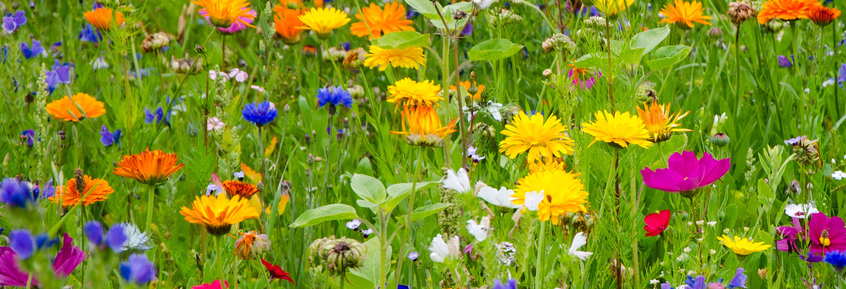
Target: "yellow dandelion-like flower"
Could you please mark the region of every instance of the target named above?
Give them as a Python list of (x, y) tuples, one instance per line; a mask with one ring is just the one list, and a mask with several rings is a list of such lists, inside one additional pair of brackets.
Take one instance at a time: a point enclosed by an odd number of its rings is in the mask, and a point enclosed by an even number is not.
[(404, 79), (397, 81), (394, 85), (388, 86), (388, 96), (386, 101), (390, 103), (396, 103), (395, 111), (401, 106), (436, 106), (443, 98), (438, 94), (441, 90), (440, 86), (429, 80), (425, 80), (421, 82), (414, 81), (409, 78), (404, 78)]
[(220, 236), (229, 232), (232, 225), (237, 224), (245, 220), (258, 217), (259, 213), (256, 209), (249, 205), (249, 201), (236, 196), (231, 199), (224, 194), (216, 196), (199, 196), (192, 202), (192, 208), (182, 207), (180, 212), (185, 218), (185, 220), (191, 223), (203, 225), (209, 233), (216, 236)]
[(667, 5), (659, 12), (666, 17), (658, 23), (676, 23), (681, 28), (686, 29), (694, 27), (694, 22), (700, 23), (706, 25), (712, 25), (705, 20), (709, 20), (712, 17), (703, 15), (704, 9), (701, 2), (695, 1), (689, 2), (685, 2), (681, 0), (675, 0), (674, 5)]
[(736, 254), (740, 256), (746, 256), (750, 254), (764, 251), (772, 246), (763, 242), (755, 242), (747, 238), (742, 238), (738, 236), (734, 236), (733, 240), (729, 237), (725, 235), (716, 238), (721, 241), (721, 243), (731, 250)]
[(635, 0), (595, 0), (594, 5), (597, 9), (606, 14), (612, 17), (616, 16), (619, 13), (625, 10), (635, 2)]
[(584, 211), (587, 203), (588, 193), (584, 190), (584, 186), (578, 178), (579, 174), (568, 173), (562, 170), (542, 170), (531, 173), (519, 180), (512, 196), (514, 204), (529, 206), (532, 201), (528, 200), (527, 193), (537, 194), (542, 193), (542, 198), (537, 205), (537, 212), (540, 221), (547, 221), (551, 219), (553, 224), (557, 225), (559, 222), (559, 217), (568, 213), (575, 213)]
[(644, 104), (644, 109), (637, 107), (638, 115), (643, 122), (651, 138), (652, 142), (656, 143), (669, 140), (673, 133), (674, 132), (686, 132), (691, 130), (678, 127), (681, 125), (677, 122), (689, 114), (689, 112), (681, 113), (681, 109), (677, 114), (670, 114), (670, 104), (664, 105), (659, 105), (655, 100), (650, 104), (648, 103)]
[(626, 148), (631, 144), (635, 144), (645, 148), (649, 147), (652, 143), (649, 141), (650, 135), (642, 120), (636, 116), (632, 116), (628, 111), (622, 113), (618, 111), (613, 114), (603, 111), (595, 113), (596, 120), (591, 123), (582, 123), (583, 131), (594, 137), (594, 141), (589, 146), (598, 141), (602, 141), (619, 148)]
[(573, 154), (573, 142), (565, 133), (567, 129), (560, 122), (556, 116), (552, 115), (545, 122), (542, 115), (537, 113), (529, 117), (526, 113), (521, 111), (511, 124), (505, 126), (505, 128), (501, 133), (508, 137), (499, 143), (500, 151), (504, 153), (512, 159), (517, 157), (521, 153), (528, 151), (527, 162), (533, 163), (541, 159), (547, 160), (556, 157), (561, 157), (562, 154)]
[[(413, 21), (406, 19), (406, 13), (405, 6), (397, 2), (386, 3), (384, 10), (374, 3), (370, 3), (370, 7), (362, 8), (362, 13), (355, 16), (360, 21), (351, 25), (351, 30), (352, 34), (361, 37), (368, 37), (371, 39), (378, 38), (383, 35), (393, 32), (402, 31), (412, 31), (415, 29), (409, 25), (413, 23)], [(361, 18), (363, 13), (364, 19)]]
[(413, 69), (417, 69), (419, 65), (425, 65), (425, 57), (423, 53), (423, 48), (419, 47), (414, 47), (394, 49), (385, 49), (371, 45), (370, 47), (370, 53), (365, 55), (364, 65), (370, 68), (378, 67), (380, 71), (387, 70), (388, 66), (409, 68)]
[(221, 28), (227, 28), (236, 22), (249, 27), (256, 27), (250, 24), (257, 14), (250, 8), (250, 4), (248, 0), (192, 0), (191, 2), (203, 8), (199, 11), (202, 16), (209, 17), (209, 21), (214, 25)]
[(299, 17), (299, 18), (305, 25), (297, 28), (311, 30), (315, 32), (320, 39), (327, 39), (333, 30), (347, 24), (350, 20), (343, 11), (335, 8), (313, 8)]
[(402, 115), (403, 131), (392, 131), (391, 134), (398, 134), (407, 136), (408, 143), (412, 145), (429, 146), (439, 146), (443, 144), (445, 138), (451, 133), (455, 132), (455, 125), (457, 118), (452, 120), (448, 125), (443, 126), (435, 109), (429, 106), (405, 106)]

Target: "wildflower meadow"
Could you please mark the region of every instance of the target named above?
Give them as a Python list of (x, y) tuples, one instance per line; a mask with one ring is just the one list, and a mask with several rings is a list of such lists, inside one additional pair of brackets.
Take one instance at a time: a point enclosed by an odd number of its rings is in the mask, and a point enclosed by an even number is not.
[(471, 0), (0, 0), (0, 160), (0, 288), (135, 288), (532, 289), (613, 288), (694, 289), (761, 288), (846, 288), (846, 88), (846, 29), (844, 0)]

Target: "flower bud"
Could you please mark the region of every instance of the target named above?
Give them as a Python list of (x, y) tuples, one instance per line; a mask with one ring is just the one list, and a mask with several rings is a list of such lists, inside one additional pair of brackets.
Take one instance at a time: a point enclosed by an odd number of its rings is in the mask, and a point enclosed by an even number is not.
[(708, 37), (715, 40), (721, 38), (723, 33), (722, 34), (722, 30), (718, 27), (712, 27), (708, 32)]
[(340, 274), (348, 269), (353, 269), (358, 267), (363, 264), (365, 258), (366, 248), (363, 244), (356, 240), (344, 237), (337, 239), (333, 236), (326, 238), (322, 238), (314, 241), (309, 247), (310, 255), (309, 259), (312, 265), (325, 265), (326, 270), (332, 275), (336, 275)]
[(166, 46), (168, 46), (170, 42), (170, 37), (166, 33), (162, 32), (158, 32), (148, 35), (142, 42), (142, 49), (145, 53), (159, 50)]
[(548, 78), (552, 77), (553, 71), (550, 69), (545, 69), (542, 73), (542, 74), (544, 78)]
[(718, 147), (722, 147), (729, 144), (730, 143), (730, 139), (726, 134), (722, 133), (718, 133), (710, 137), (710, 142)]
[(728, 16), (731, 18), (731, 22), (738, 26), (747, 20), (756, 16), (758, 12), (751, 6), (742, 1), (738, 1), (729, 3), (729, 8), (727, 12)]

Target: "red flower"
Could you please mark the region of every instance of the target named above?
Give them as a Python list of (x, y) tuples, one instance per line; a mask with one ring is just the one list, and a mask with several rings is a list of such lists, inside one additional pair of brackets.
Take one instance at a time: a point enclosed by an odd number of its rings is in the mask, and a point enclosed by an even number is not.
[(293, 280), (289, 277), (290, 273), (285, 272), (282, 268), (276, 265), (272, 264), (268, 262), (263, 259), (261, 259), (262, 264), (263, 264), (271, 275), (270, 281), (271, 280), (272, 281), (276, 279), (281, 279), (286, 280), (292, 283), (293, 284), (295, 284)]
[(221, 284), (221, 280), (217, 280), (212, 283), (204, 284), (203, 284), (191, 287), (193, 289), (221, 289), (228, 288), (228, 282), (224, 281), (222, 282), (225, 284)]
[(646, 237), (659, 235), (666, 230), (670, 220), (671, 214), (669, 210), (664, 210), (657, 213), (653, 213), (648, 215), (643, 219), (647, 226), (644, 226), (644, 230), (646, 230)]

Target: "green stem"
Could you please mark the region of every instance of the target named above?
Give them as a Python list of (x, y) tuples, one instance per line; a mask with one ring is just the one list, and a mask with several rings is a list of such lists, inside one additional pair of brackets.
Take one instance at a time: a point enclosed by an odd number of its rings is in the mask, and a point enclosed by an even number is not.
[[(404, 234), (401, 243), (402, 245), (406, 244), (406, 240), (411, 233), (411, 219), (415, 201), (417, 180), (421, 170), (422, 164), (424, 161), (425, 153), (425, 148), (421, 146), (419, 149), (419, 154), (414, 174), (412, 177), (412, 186), (409, 203), (408, 212), (406, 218), (406, 234)], [(401, 276), (401, 271), (404, 259), (401, 251), (399, 252), (401, 253), (398, 257), (397, 266), (396, 283), (399, 284)]]
[(153, 213), (154, 209), (153, 204), (154, 206), (155, 191), (156, 193), (157, 187), (155, 186), (150, 186), (148, 189), (148, 195), (147, 214), (145, 230), (149, 231), (147, 232), (152, 232), (151, 227)]
[[(835, 56), (837, 51), (838, 44), (837, 37), (837, 24), (832, 25), (832, 49)], [(838, 87), (835, 82), (835, 84), (833, 87), (834, 91), (835, 111), (836, 115), (840, 115), (839, 111), (840, 107), (838, 95)], [(838, 71), (837, 63), (835, 60), (834, 63), (835, 79), (837, 75), (835, 71)]]
[[(261, 172), (263, 177), (268, 179), (263, 179), (265, 182), (265, 188), (270, 188), (269, 183), (270, 179), (267, 175), (265, 164), (264, 150), (262, 130), (262, 126), (258, 126), (258, 133), (259, 153), (258, 155), (260, 159)], [(264, 204), (264, 197), (263, 190), (259, 190), (258, 194), (261, 210), (261, 215), (266, 216)]]
[(546, 253), (545, 248), (545, 234), (546, 226), (545, 222), (540, 222), (540, 228), (541, 226), (539, 237), (539, 245), (536, 251), (535, 271), (535, 275), (534, 288), (539, 289), (544, 288), (541, 283), (542, 281), (541, 275), (542, 271), (541, 269), (542, 265), (542, 256)]

